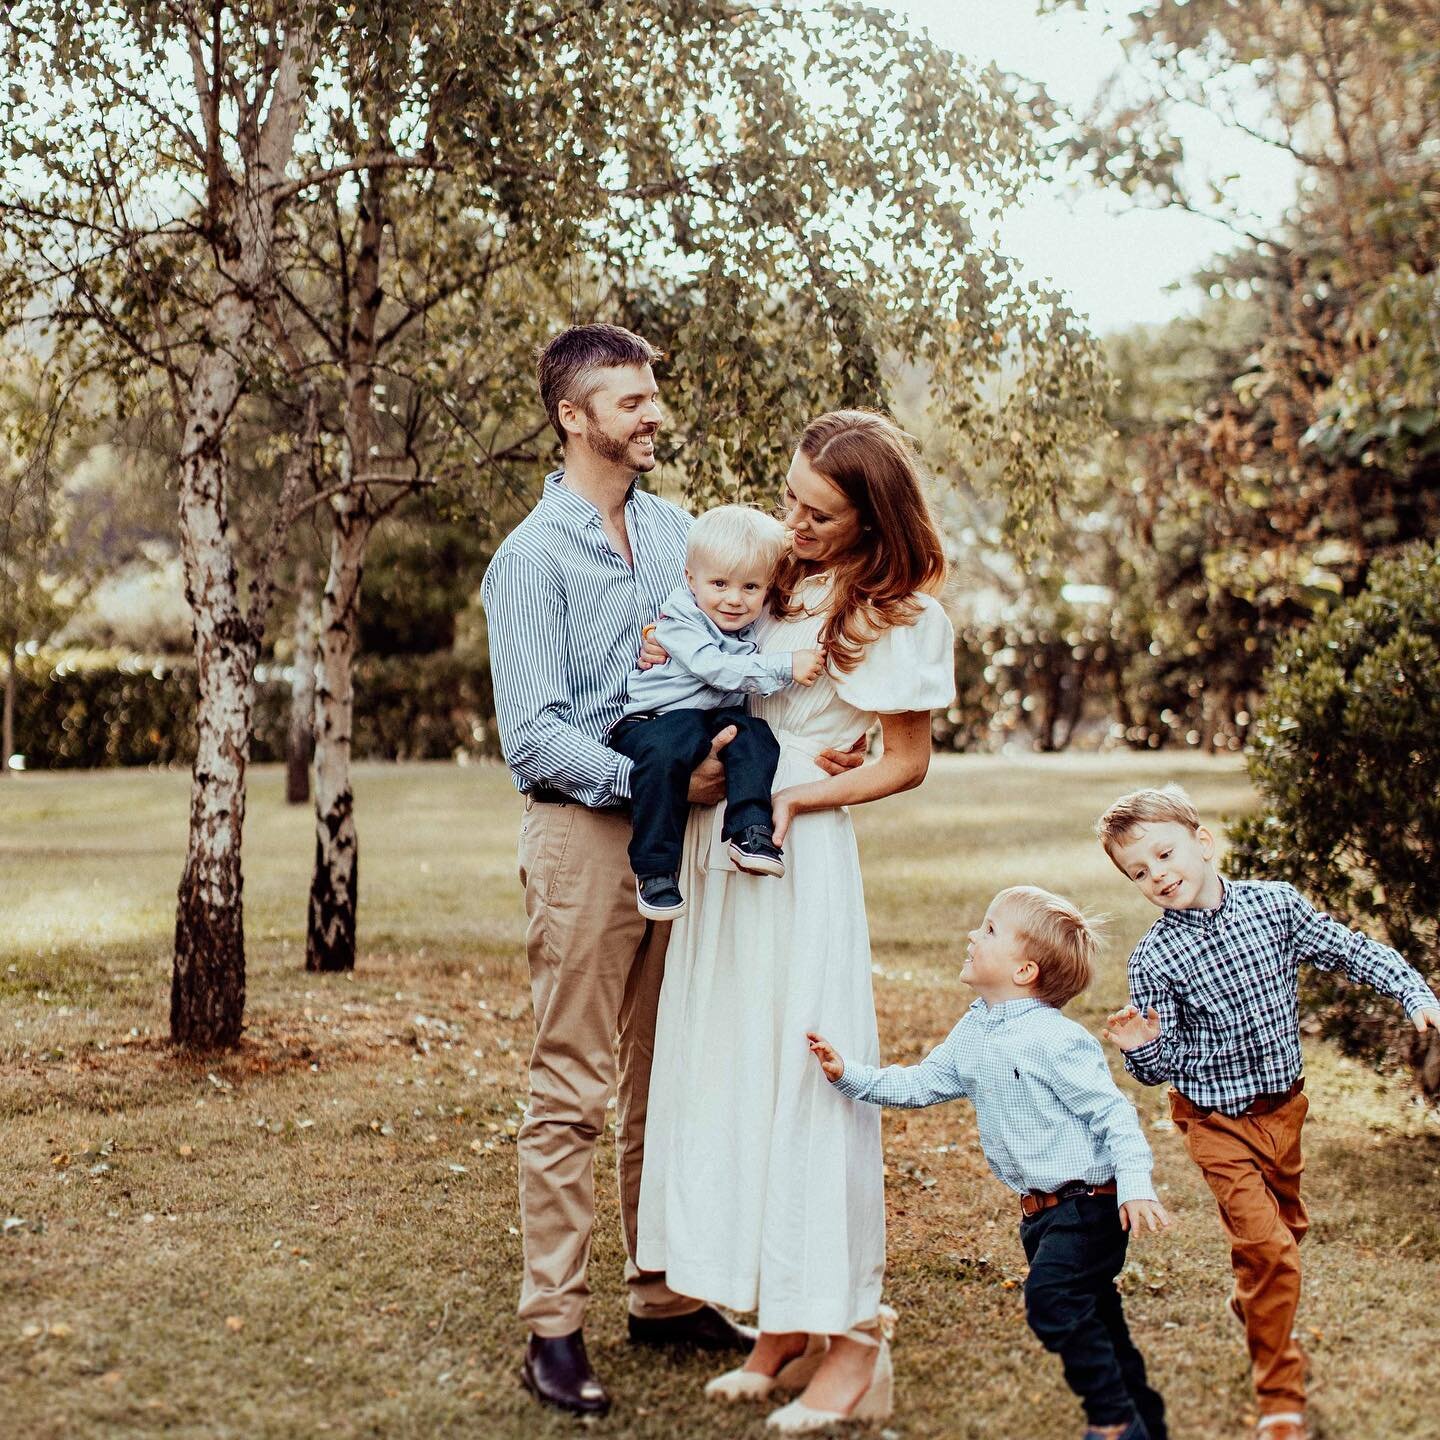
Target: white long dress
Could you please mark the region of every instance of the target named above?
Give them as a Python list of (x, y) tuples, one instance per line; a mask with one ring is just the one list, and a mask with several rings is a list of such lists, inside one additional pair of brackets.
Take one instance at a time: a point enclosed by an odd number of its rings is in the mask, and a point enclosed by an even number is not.
[[(680, 881), (689, 909), (673, 926), (658, 1014), (638, 1221), (638, 1264), (665, 1273), (673, 1290), (742, 1311), (756, 1310), (763, 1331), (839, 1333), (874, 1319), (880, 1304), (885, 1248), (880, 1111), (834, 1093), (808, 1049), (804, 1032), (818, 1029), (847, 1057), (870, 1064), (879, 1061), (870, 949), (857, 849), (847, 809), (798, 815), (784, 843), (787, 870), (783, 880), (745, 874), (732, 867), (720, 838), (722, 807), (691, 810)], [(853, 672), (751, 702), (782, 744), (775, 789), (825, 777), (812, 758), (824, 748), (846, 748), (866, 732), (876, 715), (925, 710), (950, 703), (954, 693), (952, 628), (940, 604), (927, 597), (915, 625), (889, 629), (868, 645)], [(771, 653), (815, 646), (825, 613), (814, 608), (788, 621), (764, 620), (757, 636), (762, 651)], [(823, 606), (828, 582), (817, 576), (800, 593), (808, 607)]]

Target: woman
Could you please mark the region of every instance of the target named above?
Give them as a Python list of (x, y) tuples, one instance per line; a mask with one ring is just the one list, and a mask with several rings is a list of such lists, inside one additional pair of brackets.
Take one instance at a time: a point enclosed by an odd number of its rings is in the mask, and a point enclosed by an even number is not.
[[(890, 1409), (890, 1355), (879, 1325), (884, 1259), (882, 1158), (878, 1114), (834, 1093), (808, 1055), (805, 1031), (816, 1028), (872, 1062), (878, 1057), (869, 943), (856, 844), (846, 808), (918, 786), (929, 767), (931, 709), (953, 698), (953, 633), (936, 596), (946, 576), (942, 545), (922, 492), (920, 463), (907, 437), (882, 415), (844, 410), (823, 416), (807, 427), (787, 476), (783, 518), (792, 538), (757, 637), (764, 652), (824, 646), (828, 669), (811, 688), (792, 687), (754, 704), (782, 746), (774, 803), (776, 841), (786, 843), (787, 871), (781, 880), (736, 872), (721, 843), (718, 811), (692, 810), (681, 884), (690, 912), (673, 927), (659, 1009), (638, 1223), (640, 1266), (665, 1272), (674, 1290), (740, 1310), (757, 1310), (761, 1334), (744, 1368), (712, 1381), (706, 1392), (719, 1398), (762, 1398), (776, 1388), (805, 1388), (798, 1400), (769, 1416), (773, 1427), (795, 1434), (840, 1420), (882, 1418)], [(813, 757), (826, 748), (844, 749), (879, 715), (885, 744), (879, 760), (827, 777)]]

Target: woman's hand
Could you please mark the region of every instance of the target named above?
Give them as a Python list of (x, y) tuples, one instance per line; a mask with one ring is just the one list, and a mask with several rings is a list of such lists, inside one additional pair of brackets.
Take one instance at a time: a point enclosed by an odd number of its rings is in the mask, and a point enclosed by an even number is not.
[(842, 774), (863, 764), (868, 748), (868, 735), (862, 735), (848, 750), (827, 749), (819, 753), (815, 758), (816, 765), (831, 776)]
[(845, 1066), (842, 1058), (824, 1037), (815, 1032), (807, 1032), (806, 1036), (811, 1051), (815, 1056), (828, 1080), (833, 1083), (843, 1077)]

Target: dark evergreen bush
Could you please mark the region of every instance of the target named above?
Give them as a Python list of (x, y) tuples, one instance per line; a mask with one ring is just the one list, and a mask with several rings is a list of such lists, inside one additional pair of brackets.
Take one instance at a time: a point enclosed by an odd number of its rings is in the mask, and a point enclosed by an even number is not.
[[(1316, 903), (1393, 945), (1435, 984), (1440, 917), (1440, 545), (1415, 545), (1374, 566), (1366, 589), (1316, 624), (1288, 638), (1277, 648), (1248, 748), (1250, 774), (1263, 800), (1263, 811), (1232, 828), (1232, 865), (1236, 873), (1291, 880)], [(1305, 1001), (1349, 1052), (1377, 1059), (1405, 1033), (1397, 1024), (1394, 1002), (1306, 968)], [(1440, 1095), (1440, 1043), (1409, 1034), (1402, 1048), (1419, 1066), (1428, 1094)]]

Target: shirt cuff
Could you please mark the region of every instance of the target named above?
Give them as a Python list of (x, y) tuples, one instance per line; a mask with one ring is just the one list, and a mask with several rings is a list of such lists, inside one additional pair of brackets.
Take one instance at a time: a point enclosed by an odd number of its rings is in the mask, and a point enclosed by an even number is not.
[(612, 795), (618, 800), (627, 800), (632, 798), (632, 785), (633, 761), (628, 757), (616, 753), (616, 765), (611, 781)]
[(860, 1100), (872, 1084), (876, 1071), (875, 1067), (847, 1061), (842, 1075), (839, 1080), (832, 1082), (833, 1088), (853, 1100)]
[(1153, 1072), (1161, 1058), (1162, 1048), (1161, 1037), (1152, 1040), (1123, 1053), (1126, 1067), (1134, 1073), (1145, 1071)]
[(1440, 1002), (1433, 993), (1427, 991), (1422, 994), (1409, 997), (1405, 1004), (1406, 1012), (1412, 1022), (1420, 1011), (1428, 1009), (1440, 1009)]
[(1117, 1173), (1116, 1181), (1117, 1193), (1117, 1207), (1133, 1201), (1146, 1200), (1158, 1203), (1158, 1197), (1154, 1189), (1151, 1172), (1147, 1170), (1133, 1170), (1121, 1174)]

